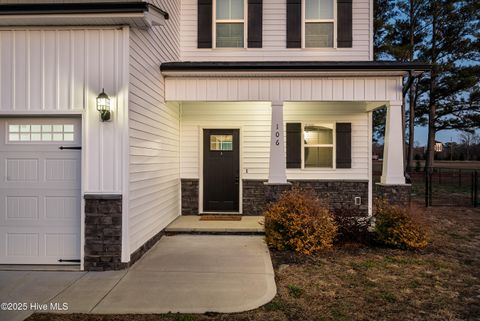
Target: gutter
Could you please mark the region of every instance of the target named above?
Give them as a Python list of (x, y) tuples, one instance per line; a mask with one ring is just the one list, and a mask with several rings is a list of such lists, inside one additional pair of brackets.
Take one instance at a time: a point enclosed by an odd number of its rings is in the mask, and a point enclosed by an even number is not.
[(412, 73), (420, 71), (427, 71), (431, 69), (431, 65), (422, 63), (412, 63), (385, 61), (369, 61), (347, 62), (324, 62), (312, 61), (300, 62), (296, 61), (262, 62), (245, 62), (171, 62), (162, 64), (159, 69), (163, 72), (218, 72), (251, 71), (255, 72), (268, 71), (293, 71), (308, 72), (331, 71), (402, 71)]

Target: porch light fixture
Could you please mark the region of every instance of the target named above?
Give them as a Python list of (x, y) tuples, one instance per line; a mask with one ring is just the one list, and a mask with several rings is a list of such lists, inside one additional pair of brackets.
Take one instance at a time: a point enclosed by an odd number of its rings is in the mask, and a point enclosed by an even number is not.
[(97, 109), (100, 113), (100, 117), (102, 121), (102, 122), (107, 121), (109, 121), (111, 117), (110, 104), (110, 100), (109, 96), (105, 93), (103, 88), (102, 87), (102, 92), (97, 96), (96, 101), (96, 107)]

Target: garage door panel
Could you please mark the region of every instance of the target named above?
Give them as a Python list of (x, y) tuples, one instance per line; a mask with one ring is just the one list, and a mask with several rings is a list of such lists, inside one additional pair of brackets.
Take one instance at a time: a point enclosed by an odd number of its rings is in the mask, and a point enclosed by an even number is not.
[[(59, 264), (58, 259), (75, 260), (80, 258), (81, 178), (81, 152), (77, 150), (59, 150), (67, 142), (56, 142), (24, 143), (8, 142), (8, 124), (37, 124), (36, 128), (30, 125), (29, 130), (38, 129), (41, 124), (73, 124), (76, 129), (74, 135), (76, 140), (66, 144), (77, 144), (81, 136), (79, 119), (70, 119), (37, 118), (33, 119), (0, 119), (0, 241), (0, 264)], [(62, 125), (65, 130), (70, 130), (66, 125)]]

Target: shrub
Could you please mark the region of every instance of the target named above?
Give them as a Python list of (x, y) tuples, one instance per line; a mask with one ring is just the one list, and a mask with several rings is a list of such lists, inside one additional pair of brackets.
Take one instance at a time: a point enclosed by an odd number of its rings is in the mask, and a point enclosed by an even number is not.
[(422, 223), (417, 211), (407, 208), (394, 205), (390, 205), (386, 200), (376, 200), (375, 219), (375, 226), (374, 228), (375, 240), (380, 243), (385, 245), (405, 249), (412, 249), (412, 250), (425, 248), (429, 242), (429, 237), (428, 232), (424, 224)]
[(268, 207), (265, 212), (265, 225), (266, 241), (269, 247), (281, 250), (293, 250), (304, 254), (309, 255), (317, 251), (331, 247), (337, 231), (337, 227), (333, 215), (329, 209), (325, 207), (311, 194), (297, 189), (294, 189), (283, 193), (279, 200)]

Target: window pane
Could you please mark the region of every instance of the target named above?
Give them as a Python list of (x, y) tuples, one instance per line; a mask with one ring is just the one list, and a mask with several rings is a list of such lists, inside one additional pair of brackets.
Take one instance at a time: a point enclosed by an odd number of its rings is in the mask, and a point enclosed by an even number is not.
[(333, 19), (333, 0), (306, 0), (305, 9), (305, 15), (306, 19)]
[(233, 149), (233, 136), (231, 135), (211, 135), (210, 138), (210, 150), (213, 151), (232, 151)]
[(19, 125), (9, 125), (9, 132), (19, 132)]
[(39, 125), (31, 125), (31, 132), (41, 132), (41, 126)]
[(61, 132), (59, 133), (63, 132), (63, 125), (53, 125), (53, 131), (56, 132)]
[(23, 141), (30, 141), (30, 133), (24, 133), (20, 134), (20, 140)]
[(71, 125), (67, 124), (65, 125), (64, 126), (64, 132), (73, 132), (74, 130), (74, 125)]
[(52, 134), (50, 133), (42, 133), (42, 141), (51, 141), (52, 139)]
[(219, 23), (216, 27), (216, 47), (221, 48), (244, 48), (244, 27), (243, 23), (231, 23), (233, 24), (225, 23)]
[(51, 132), (52, 130), (52, 125), (42, 125), (42, 132)]
[(58, 133), (54, 133), (53, 136), (53, 141), (62, 141), (63, 139), (63, 134), (60, 133), (56, 134)]
[(34, 141), (40, 141), (41, 139), (41, 134), (39, 133), (32, 133), (31, 136), (31, 140)]
[(221, 20), (244, 19), (244, 0), (216, 0), (216, 16), (217, 20)]
[(305, 23), (305, 47), (311, 48), (333, 47), (333, 23)]
[(9, 141), (19, 141), (19, 134), (17, 133), (13, 133), (9, 134)]
[(325, 126), (305, 126), (304, 134), (305, 144), (309, 145), (320, 144), (333, 144), (333, 129)]
[(74, 141), (74, 134), (72, 133), (64, 133), (64, 141)]
[(332, 168), (333, 166), (333, 147), (305, 147), (304, 152), (305, 164), (305, 168), (319, 167), (323, 167)]
[(30, 132), (30, 125), (20, 125), (20, 132)]

